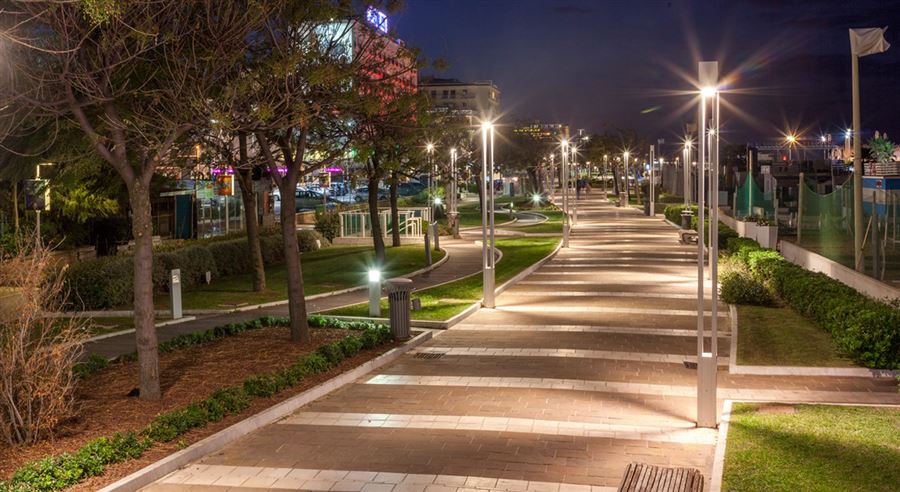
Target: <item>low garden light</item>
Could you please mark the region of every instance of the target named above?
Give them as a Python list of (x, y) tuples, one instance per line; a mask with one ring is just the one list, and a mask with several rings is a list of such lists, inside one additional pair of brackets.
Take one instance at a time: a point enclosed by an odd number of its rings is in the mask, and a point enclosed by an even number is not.
[(372, 268), (368, 270), (369, 296), (369, 315), (373, 317), (380, 317), (381, 313), (380, 301), (381, 293), (381, 286), (382, 274), (380, 270)]
[(539, 205), (541, 202), (541, 195), (536, 193), (532, 195), (532, 201), (533, 201), (535, 205)]

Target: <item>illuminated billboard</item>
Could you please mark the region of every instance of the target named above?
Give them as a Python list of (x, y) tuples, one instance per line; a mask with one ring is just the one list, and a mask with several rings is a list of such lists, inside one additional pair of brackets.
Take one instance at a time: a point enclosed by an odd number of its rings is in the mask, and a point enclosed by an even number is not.
[(368, 22), (375, 28), (383, 33), (388, 33), (388, 22), (387, 15), (383, 12), (376, 9), (370, 6), (366, 12), (366, 17)]

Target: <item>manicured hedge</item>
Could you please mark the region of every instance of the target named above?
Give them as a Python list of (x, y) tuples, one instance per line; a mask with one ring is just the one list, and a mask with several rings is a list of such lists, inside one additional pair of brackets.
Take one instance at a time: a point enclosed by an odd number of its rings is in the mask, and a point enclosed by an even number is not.
[[(272, 372), (249, 377), (240, 384), (218, 390), (209, 397), (176, 410), (161, 414), (140, 432), (118, 433), (111, 437), (103, 437), (91, 441), (74, 453), (67, 453), (31, 462), (19, 468), (8, 483), (0, 482), (0, 492), (25, 491), (54, 491), (72, 486), (91, 476), (102, 475), (107, 465), (139, 457), (155, 443), (171, 441), (193, 429), (200, 428), (229, 416), (239, 414), (250, 406), (254, 398), (267, 398), (295, 385), (308, 376), (323, 373), (337, 366), (346, 359), (354, 356), (362, 350), (374, 348), (393, 340), (388, 326), (365, 322), (351, 323), (320, 316), (310, 317), (310, 326), (347, 329), (357, 331), (343, 339), (320, 346), (315, 352), (298, 358), (292, 365)], [(183, 335), (161, 345), (159, 350), (168, 350), (208, 341), (264, 326), (284, 325), (287, 318), (265, 317), (253, 321), (225, 325), (197, 334)]]
[[(181, 270), (182, 288), (189, 288), (205, 282), (205, 275), (208, 270), (214, 278), (251, 272), (253, 267), (250, 257), (246, 237), (219, 241), (208, 241), (196, 242), (181, 248), (155, 251), (153, 257), (153, 283), (155, 292), (165, 292), (168, 288), (168, 277), (170, 270), (177, 268)], [(111, 256), (81, 261), (72, 265), (64, 274), (66, 290), (75, 309), (104, 309), (132, 304), (133, 298), (133, 260), (131, 256)], [(260, 238), (263, 262), (268, 265), (284, 261), (284, 252), (280, 235), (266, 234)], [(298, 239), (301, 253), (318, 249), (317, 240), (324, 244), (328, 243), (315, 231), (297, 231)]]
[(777, 252), (761, 248), (756, 242), (746, 239), (733, 238), (728, 240), (726, 250), (732, 258), (746, 266), (755, 278), (764, 283), (770, 291), (800, 313), (829, 331), (839, 348), (865, 367), (881, 369), (900, 369), (900, 308), (869, 298), (850, 287), (821, 273), (809, 271), (788, 261)]

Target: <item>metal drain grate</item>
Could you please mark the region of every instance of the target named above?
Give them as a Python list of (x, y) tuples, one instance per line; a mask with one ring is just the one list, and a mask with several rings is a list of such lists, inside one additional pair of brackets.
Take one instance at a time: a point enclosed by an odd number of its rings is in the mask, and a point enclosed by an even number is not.
[(445, 355), (445, 352), (419, 352), (414, 355), (414, 358), (423, 359), (438, 359)]

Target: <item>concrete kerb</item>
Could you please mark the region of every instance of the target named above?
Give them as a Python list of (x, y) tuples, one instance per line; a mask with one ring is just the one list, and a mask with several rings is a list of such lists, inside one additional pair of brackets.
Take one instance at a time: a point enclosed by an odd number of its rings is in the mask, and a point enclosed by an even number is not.
[(721, 492), (723, 475), (727, 436), (730, 423), (730, 419), (732, 408), (732, 400), (725, 400), (722, 411), (721, 419), (718, 431), (718, 435), (714, 457), (711, 480), (710, 492)]
[(738, 335), (738, 318), (736, 306), (729, 304), (732, 335), (730, 344), (729, 369), (729, 374), (774, 376), (845, 377), (890, 378), (897, 378), (900, 372), (895, 370), (882, 370), (857, 367), (850, 368), (828, 367), (771, 366), (737, 365)]
[[(228, 310), (187, 310), (186, 313), (194, 314), (179, 319), (155, 324), (155, 328), (196, 320), (196, 315), (222, 315), (280, 306), (288, 304), (289, 300), (280, 300), (271, 302), (235, 308)], [(326, 292), (305, 297), (306, 301), (314, 300), (326, 297), (338, 295), (368, 289), (367, 284), (334, 291)], [(426, 273), (437, 268), (450, 259), (450, 254), (445, 248), (439, 248), (445, 254), (439, 261), (429, 266), (401, 276), (399, 277), (406, 278)], [(118, 331), (89, 338), (86, 343), (97, 341), (117, 336), (134, 333), (135, 328)], [(125, 316), (133, 315), (133, 311), (120, 311)]]
[(404, 354), (432, 338), (432, 331), (425, 331), (412, 338), (409, 342), (336, 377), (249, 417), (190, 446), (166, 457), (103, 488), (100, 492), (133, 491), (145, 486), (186, 465), (218, 450), (235, 440), (285, 417), (300, 408), (362, 377), (372, 371), (394, 361)]

